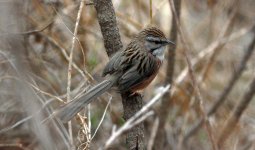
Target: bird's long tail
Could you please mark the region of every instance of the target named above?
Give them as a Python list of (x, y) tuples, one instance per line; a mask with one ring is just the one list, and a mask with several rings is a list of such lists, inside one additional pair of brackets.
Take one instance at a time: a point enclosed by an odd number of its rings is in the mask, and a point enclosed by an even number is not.
[(92, 88), (88, 91), (87, 90), (86, 94), (79, 98), (71, 101), (63, 106), (58, 110), (54, 113), (54, 116), (58, 118), (63, 122), (65, 123), (72, 119), (77, 113), (81, 111), (82, 108), (84, 108), (84, 106), (90, 103), (95, 98), (99, 96), (109, 89), (114, 85), (115, 81), (114, 79), (108, 79), (110, 80), (105, 80)]

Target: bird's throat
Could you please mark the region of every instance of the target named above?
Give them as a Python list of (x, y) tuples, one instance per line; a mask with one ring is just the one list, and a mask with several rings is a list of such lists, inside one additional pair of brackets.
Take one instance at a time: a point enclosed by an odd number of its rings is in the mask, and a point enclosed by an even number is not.
[(157, 49), (155, 49), (152, 53), (153, 55), (161, 61), (165, 60), (164, 59), (164, 53), (165, 47), (161, 47)]

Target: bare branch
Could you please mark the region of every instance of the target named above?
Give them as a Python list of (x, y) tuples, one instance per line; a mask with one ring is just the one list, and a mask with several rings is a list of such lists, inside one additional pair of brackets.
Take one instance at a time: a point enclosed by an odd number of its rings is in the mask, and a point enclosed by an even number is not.
[[(219, 97), (213, 105), (209, 110), (207, 114), (208, 117), (214, 114), (221, 105), (225, 102), (226, 98), (234, 86), (244, 70), (246, 65), (248, 61), (252, 55), (251, 54), (253, 53), (254, 49), (252, 44), (254, 44), (254, 38), (253, 41), (246, 52), (243, 56), (239, 65), (237, 68), (237, 70), (233, 75), (230, 80), (228, 84)], [(196, 132), (201, 126), (203, 122), (203, 121), (201, 118), (190, 130), (185, 136), (184, 138), (184, 142), (186, 142), (188, 138)], [(255, 25), (252, 29), (252, 32), (255, 32)]]
[(253, 79), (253, 80), (250, 85), (247, 92), (245, 93), (243, 97), (236, 106), (234, 110), (231, 115), (226, 122), (222, 130), (217, 143), (219, 147), (222, 147), (224, 143), (226, 140), (234, 130), (233, 130), (236, 126), (241, 117), (241, 116), (247, 107), (250, 103), (255, 93), (255, 75)]
[[(253, 97), (255, 93), (255, 75), (249, 87), (247, 92), (245, 93), (243, 97), (236, 106), (231, 115), (228, 119), (224, 126), (217, 142), (218, 146), (222, 146), (225, 141), (230, 135), (238, 122), (242, 114), (249, 104)], [(254, 35), (253, 39), (249, 47), (247, 53), (245, 54), (241, 63), (238, 71), (239, 74), (235, 74), (232, 79), (234, 79), (238, 78), (241, 74), (242, 70), (244, 70), (245, 66), (245, 65), (251, 54), (251, 53), (255, 48), (255, 27), (253, 31)], [(227, 88), (228, 89), (232, 89), (233, 86), (236, 80), (231, 80), (230, 84), (228, 85), (232, 85), (232, 86)], [(225, 92), (226, 91), (222, 92), (225, 93)], [(224, 99), (221, 100), (224, 101)], [(232, 83), (233, 81), (234, 83)]]
[(112, 97), (110, 97), (107, 104), (103, 114), (99, 123), (94, 133), (91, 138), (92, 141), (93, 139), (96, 134), (104, 119), (106, 114), (106, 112), (108, 108), (111, 103)]
[[(166, 139), (166, 132), (164, 127), (166, 122), (167, 117), (171, 109), (169, 108), (170, 106), (171, 97), (170, 96), (170, 91), (167, 91), (163, 97), (162, 103), (161, 103), (158, 114), (159, 120), (159, 125), (160, 127), (156, 135), (154, 147), (154, 149), (164, 149), (164, 147), (168, 147), (164, 145), (167, 144)], [(167, 58), (168, 64), (167, 62), (166, 75), (165, 84), (172, 84), (173, 76), (174, 72), (175, 58), (175, 53), (177, 45), (177, 34), (178, 32), (177, 26), (176, 19), (172, 19), (172, 24), (170, 34), (170, 40), (172, 40), (176, 45), (171, 45), (170, 44)], [(173, 1), (177, 16), (175, 16), (179, 18), (181, 11), (181, 0), (175, 0)]]
[[(126, 131), (130, 129), (135, 125), (141, 122), (146, 118), (148, 117), (148, 116), (143, 119), (141, 119), (142, 117), (146, 115), (148, 111), (163, 95), (165, 93), (169, 90), (170, 86), (171, 85), (168, 85), (162, 89), (160, 93), (159, 93), (151, 100), (146, 105), (142, 107), (142, 109), (133, 116), (126, 121), (126, 122), (121, 128), (114, 132), (107, 142), (106, 141), (105, 148), (107, 148), (112, 144), (114, 140)], [(141, 121), (138, 121), (139, 120)]]
[(103, 37), (104, 41), (104, 45), (109, 56), (122, 49), (123, 46), (121, 40), (119, 33), (119, 28), (118, 30), (117, 24), (116, 17), (113, 5), (111, 0), (94, 0), (94, 5), (96, 9), (97, 13), (97, 16), (101, 30)]
[(204, 101), (203, 100), (196, 77), (195, 78), (193, 67), (192, 69), (192, 64), (190, 60), (189, 56), (188, 56), (186, 51), (189, 50), (190, 50), (188, 46), (187, 45), (186, 39), (184, 38), (183, 33), (180, 22), (175, 9), (173, 0), (170, 0), (170, 4), (172, 12), (176, 20), (176, 22), (178, 26), (178, 32), (180, 33), (180, 37), (181, 41), (183, 44), (185, 48), (184, 51), (184, 56), (187, 64), (191, 79), (192, 83), (192, 85), (196, 94), (196, 96), (199, 102), (199, 108), (202, 114), (203, 118), (205, 121), (205, 127), (209, 138), (212, 145), (212, 148), (215, 150), (215, 144), (212, 135), (211, 131), (211, 127), (206, 114), (205, 111), (203, 104)]
[[(101, 30), (104, 40), (104, 45), (106, 49), (108, 56), (111, 56), (116, 52), (122, 49), (123, 46), (120, 37), (116, 19), (115, 14), (114, 8), (111, 0), (94, 0), (94, 5), (97, 12), (97, 16)], [(127, 120), (133, 116), (137, 112), (141, 109), (143, 105), (143, 101), (141, 96), (139, 95), (127, 96), (127, 94), (126, 93), (122, 93), (122, 100), (124, 112), (124, 119)], [(126, 136), (126, 141), (129, 148), (130, 149), (138, 148), (139, 149), (143, 149), (144, 128), (143, 124), (140, 124), (128, 132)]]
[(158, 116), (155, 120), (154, 124), (153, 125), (151, 134), (150, 138), (148, 142), (147, 150), (152, 150), (153, 148), (154, 143), (156, 136), (158, 132), (159, 126), (159, 119)]
[[(68, 71), (67, 86), (67, 102), (71, 101), (70, 90), (71, 92), (70, 86), (71, 88), (71, 76), (73, 61), (73, 53), (75, 45), (75, 41), (78, 30), (78, 28), (79, 24), (82, 11), (84, 4), (84, 0), (81, 0), (80, 5), (78, 12), (76, 21), (75, 26), (74, 33), (72, 41), (72, 44), (69, 57)], [(70, 120), (68, 123), (68, 129), (70, 136), (70, 142), (72, 146), (73, 144), (73, 139), (72, 128), (72, 124)]]

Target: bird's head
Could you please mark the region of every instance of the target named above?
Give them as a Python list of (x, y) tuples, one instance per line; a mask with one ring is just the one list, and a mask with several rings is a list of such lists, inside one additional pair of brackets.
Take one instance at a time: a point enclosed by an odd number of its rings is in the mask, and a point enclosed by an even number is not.
[(163, 32), (159, 29), (155, 27), (148, 27), (141, 31), (138, 35), (138, 37), (140, 37), (143, 42), (145, 49), (149, 52), (154, 56), (162, 60), (164, 59), (164, 51), (167, 45), (171, 44), (175, 44), (174, 43), (166, 38)]

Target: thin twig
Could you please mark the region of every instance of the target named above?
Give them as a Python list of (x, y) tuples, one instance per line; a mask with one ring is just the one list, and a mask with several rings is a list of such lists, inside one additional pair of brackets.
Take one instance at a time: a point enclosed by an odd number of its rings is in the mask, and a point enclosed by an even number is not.
[[(14, 35), (22, 34), (20, 35), (32, 34), (44, 31), (46, 29), (51, 25), (54, 23), (54, 19), (52, 19), (46, 23), (47, 24), (42, 27), (38, 29), (28, 31), (20, 32), (12, 33), (8, 33), (4, 34), (6, 33), (0, 35), (1, 36), (3, 36), (11, 34), (16, 34)], [(52, 18), (54, 18), (53, 16)]]
[(203, 99), (201, 94), (200, 91), (197, 81), (195, 77), (193, 67), (192, 69), (192, 64), (189, 57), (188, 56), (186, 50), (189, 50), (189, 48), (186, 43), (186, 41), (183, 35), (183, 32), (181, 28), (181, 24), (180, 24), (178, 16), (176, 12), (173, 0), (170, 0), (171, 8), (173, 14), (176, 20), (176, 21), (178, 28), (177, 28), (179, 33), (181, 34), (180, 39), (185, 47), (184, 52), (185, 59), (187, 63), (190, 75), (192, 82), (193, 87), (200, 104), (199, 106), (204, 120), (205, 120), (205, 124), (206, 130), (210, 139), (210, 141), (214, 150), (216, 149), (216, 144), (214, 142), (211, 131), (211, 127), (206, 114), (205, 111), (203, 104)]
[(104, 119), (107, 111), (112, 99), (112, 97), (110, 97), (107, 104), (103, 114), (97, 127), (93, 135), (92, 134), (91, 140), (93, 140), (93, 138), (94, 138), (96, 134)]
[(125, 24), (127, 22), (132, 25), (137, 29), (139, 29), (139, 30), (143, 28), (143, 24), (142, 26), (139, 22), (136, 21), (132, 18), (124, 15), (123, 13), (116, 11), (116, 16), (124, 20), (122, 21), (125, 21)]
[[(159, 125), (162, 128), (159, 128), (157, 133), (156, 134), (155, 142), (152, 149), (165, 149), (165, 147), (169, 147), (168, 143), (166, 139), (167, 135), (166, 134), (165, 124), (166, 126), (168, 116), (171, 110), (171, 102), (172, 100), (170, 94), (172, 91), (172, 89), (171, 89), (167, 92), (166, 92), (162, 99), (159, 109), (158, 109)], [(171, 45), (168, 47), (167, 62), (165, 82), (165, 84), (172, 84), (173, 80), (175, 64), (175, 58), (177, 45), (178, 44), (177, 37), (177, 33), (178, 35), (176, 20), (172, 18), (171, 28), (170, 33), (170, 40), (177, 44), (174, 45)], [(174, 3), (175, 3), (174, 7), (176, 8), (177, 13), (177, 17), (179, 17), (181, 13), (181, 5), (182, 1), (180, 0), (175, 0)]]
[[(230, 135), (240, 118), (244, 110), (246, 109), (252, 98), (255, 93), (255, 75), (254, 78), (250, 85), (248, 90), (240, 101), (236, 106), (234, 110), (228, 120), (225, 124), (219, 137), (218, 141), (218, 145), (221, 146), (224, 142), (226, 138)], [(246, 64), (255, 48), (255, 27), (254, 25), (253, 32), (253, 39), (250, 44), (247, 51), (243, 57), (243, 58), (237, 71), (233, 76), (228, 86), (224, 91), (221, 96), (219, 100), (222, 100), (215, 104), (218, 105), (224, 101), (227, 95), (231, 90), (245, 68)], [(211, 109), (211, 111), (214, 111), (216, 109)], [(219, 107), (214, 107), (217, 108)]]
[(248, 90), (244, 95), (243, 97), (236, 106), (231, 115), (228, 119), (223, 127), (217, 143), (219, 147), (223, 147), (223, 145), (228, 138), (231, 134), (232, 133), (234, 128), (235, 128), (243, 113), (246, 109), (250, 103), (255, 93), (255, 76), (254, 76), (252, 81), (250, 85), (249, 86)]
[(24, 123), (32, 119), (39, 114), (45, 109), (43, 108), (48, 108), (46, 107), (54, 101), (56, 100), (53, 99), (51, 100), (49, 100), (45, 103), (43, 105), (39, 110), (32, 115), (26, 117), (18, 121), (12, 125), (7, 127), (0, 130), (0, 134), (1, 134), (15, 128)]
[[(215, 47), (215, 48), (211, 54), (210, 53), (209, 59), (205, 65), (203, 67), (202, 76), (201, 74), (199, 78), (198, 76), (198, 84), (200, 84), (205, 80), (208, 73), (215, 59), (226, 43), (222, 44), (217, 46), (219, 47)], [(235, 16), (237, 8), (238, 7), (234, 7), (234, 8), (228, 20), (225, 24), (223, 28), (220, 33), (219, 37), (216, 39), (221, 39), (225, 37), (230, 29), (231, 29), (233, 23), (236, 15)], [(184, 139), (185, 140), (186, 140), (184, 135), (182, 133), (182, 136), (180, 136), (179, 145), (180, 147), (183, 146)], [(189, 106), (195, 105), (193, 104), (195, 103), (194, 96), (195, 93), (193, 91), (190, 97), (191, 97), (192, 101), (190, 101)], [(188, 118), (189, 113), (186, 113), (185, 120), (185, 122)], [(212, 136), (211, 140), (213, 140), (215, 141)], [(200, 120), (203, 121), (203, 119)], [(234, 3), (233, 5), (235, 6)], [(201, 124), (202, 126), (202, 121)], [(184, 129), (183, 127), (182, 129)]]
[[(230, 42), (248, 33), (251, 29), (251, 27), (247, 27), (249, 28), (243, 28), (236, 32), (232, 34), (228, 37), (222, 38), (220, 38), (213, 42), (207, 47), (198, 54), (197, 57), (192, 60), (191, 59), (192, 65), (192, 67), (195, 68), (198, 64), (202, 62), (206, 56), (212, 53), (219, 47), (223, 44), (227, 44), (225, 43)], [(188, 75), (188, 67), (184, 68), (186, 69), (183, 69), (176, 79), (175, 82), (177, 85), (181, 84)], [(174, 89), (176, 88), (172, 88)], [(176, 90), (172, 90), (174, 91)]]
[[(58, 48), (59, 48), (64, 57), (67, 61), (69, 61), (68, 54), (67, 55), (67, 50), (58, 43), (57, 41), (52, 38), (48, 36), (45, 36), (49, 42), (50, 42), (56, 46)], [(75, 69), (85, 78), (86, 76), (90, 81), (94, 81), (94, 79), (90, 73), (89, 73), (86, 69), (85, 67), (84, 71), (80, 69), (76, 63), (74, 61), (72, 64)]]
[[(55, 7), (52, 6), (52, 8), (58, 16), (63, 24), (66, 28), (69, 33), (72, 34), (73, 38), (76, 38), (74, 39), (78, 42), (80, 49), (81, 47), (81, 51), (83, 55), (83, 57), (85, 57), (84, 50), (82, 45), (78, 37), (77, 38), (77, 34), (75, 35), (69, 28), (65, 23), (62, 17), (55, 8)], [(83, 1), (85, 0), (81, 0)], [(80, 8), (79, 9), (80, 11)], [(84, 61), (85, 63), (85, 60)]]
[(20, 143), (13, 143), (7, 144), (9, 143), (2, 143), (4, 144), (0, 143), (0, 148), (3, 147), (5, 147), (2, 149), (12, 149), (12, 146), (15, 150), (16, 148), (14, 147), (17, 147), (18, 149), (27, 150), (31, 150), (29, 149), (22, 144)]
[[(244, 55), (243, 56), (240, 63), (235, 72), (232, 76), (228, 84), (219, 97), (215, 102), (212, 107), (211, 107), (207, 113), (207, 115), (208, 117), (214, 114), (220, 106), (226, 99), (226, 98), (234, 86), (244, 70), (246, 65), (248, 61), (252, 55), (251, 56), (252, 52), (253, 54), (254, 48), (248, 48), (248, 49)], [(203, 122), (203, 121), (201, 118), (187, 133), (184, 137), (184, 142), (186, 142), (188, 138), (196, 132), (201, 126)], [(249, 31), (255, 32), (255, 24), (252, 29), (246, 30)], [(243, 32), (246, 33), (248, 32)]]
[(153, 21), (152, 18), (153, 11), (152, 10), (152, 0), (150, 0), (150, 13), (149, 11), (150, 17), (150, 23), (151, 25)]
[(154, 115), (155, 114), (154, 111), (151, 110), (145, 113), (140, 117), (135, 120), (129, 127), (129, 129), (130, 129), (144, 121), (146, 119), (150, 116)]
[(159, 126), (159, 119), (158, 116), (154, 122), (152, 129), (151, 135), (148, 143), (147, 150), (152, 150), (156, 136)]
[[(233, 24), (235, 20), (237, 12), (238, 6), (238, 4), (239, 0), (235, 0), (233, 4), (231, 5), (235, 8), (233, 8), (229, 18), (226, 23), (222, 30), (221, 31), (218, 39), (225, 37), (228, 33), (229, 32), (230, 32), (229, 30), (233, 29)], [(199, 79), (199, 83), (204, 81), (209, 71), (212, 66), (213, 63), (217, 56), (220, 52), (224, 46), (224, 44), (223, 44), (221, 45), (219, 46), (221, 47), (217, 47), (211, 55), (207, 63), (204, 68), (203, 72), (200, 78)]]
[[(84, 4), (84, 0), (81, 0), (80, 5), (78, 12), (76, 21), (75, 25), (74, 34), (72, 41), (72, 42), (69, 58), (68, 70), (67, 87), (67, 102), (71, 101), (70, 91), (71, 83), (71, 76), (73, 60), (73, 56), (75, 44), (75, 41), (78, 30), (79, 23), (82, 11)], [(73, 144), (72, 125), (70, 120), (68, 123), (68, 129), (70, 136), (70, 142), (73, 147), (74, 142)]]
[[(53, 95), (40, 89), (40, 88), (33, 84), (28, 82), (25, 82), (28, 84), (36, 90), (41, 93), (48, 96), (56, 99), (61, 102), (64, 102), (60, 97), (56, 96)], [(19, 81), (20, 79), (16, 77), (12, 76), (2, 76), (0, 79), (0, 81), (4, 79), (14, 79)]]
[[(158, 4), (153, 7), (156, 7), (152, 13), (152, 18), (151, 16), (152, 20), (153, 22), (153, 20), (160, 11), (163, 6), (165, 6), (165, 4), (167, 1), (168, 0), (163, 0)], [(147, 26), (147, 25), (151, 24), (151, 20), (147, 21), (143, 26)]]
[(129, 127), (133, 125), (131, 124), (133, 124), (140, 118), (151, 108), (153, 104), (157, 102), (162, 97), (164, 93), (168, 91), (170, 87), (170, 85), (168, 85), (162, 89), (160, 93), (159, 93), (155, 96), (154, 96), (152, 100), (150, 100), (145, 106), (144, 105), (140, 111), (139, 111), (133, 116), (126, 121), (124, 125), (112, 134), (110, 138), (109, 138), (105, 144), (104, 148), (108, 148), (113, 142), (117, 137), (118, 137), (124, 132), (129, 129), (131, 128)]
[(82, 138), (78, 138), (78, 139), (81, 143), (78, 147), (77, 149), (81, 149), (79, 148), (82, 147), (84, 145), (85, 145), (85, 148), (90, 146), (90, 142), (91, 142), (90, 138), (91, 132), (90, 134), (90, 130), (87, 123), (86, 122), (86, 117), (81, 116), (83, 115), (78, 114), (79, 118), (81, 122), (82, 127), (81, 128), (78, 133), (78, 137), (80, 137), (81, 134), (81, 137), (84, 137), (85, 134), (86, 139), (85, 143), (82, 142), (85, 141), (80, 139)]
[(91, 104), (89, 104), (88, 107), (88, 112), (87, 110), (88, 114), (88, 124), (87, 122), (88, 126), (88, 131), (89, 129), (88, 137), (89, 141), (93, 140), (91, 138)]

